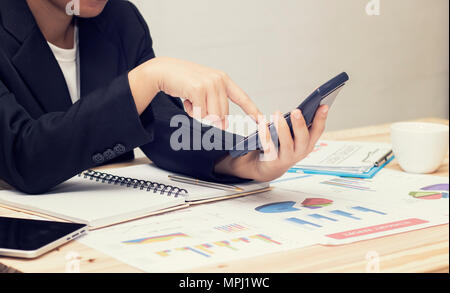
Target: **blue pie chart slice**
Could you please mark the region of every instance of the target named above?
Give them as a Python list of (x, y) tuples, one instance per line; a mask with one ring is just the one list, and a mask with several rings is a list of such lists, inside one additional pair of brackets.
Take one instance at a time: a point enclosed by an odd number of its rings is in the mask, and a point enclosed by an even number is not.
[(263, 213), (280, 213), (298, 211), (299, 209), (293, 206), (297, 203), (294, 201), (287, 201), (283, 202), (280, 202), (272, 203), (260, 206), (254, 209), (257, 211)]

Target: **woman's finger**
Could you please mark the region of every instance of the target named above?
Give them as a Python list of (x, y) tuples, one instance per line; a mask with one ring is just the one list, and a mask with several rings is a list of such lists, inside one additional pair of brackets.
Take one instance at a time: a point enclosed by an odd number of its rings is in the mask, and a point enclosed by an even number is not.
[(211, 120), (215, 125), (222, 120), (221, 117), (222, 113), (221, 112), (221, 105), (220, 103), (217, 89), (214, 83), (211, 81), (212, 82), (207, 82), (205, 86), (206, 88), (206, 99), (207, 113), (209, 120)]
[(260, 143), (264, 153), (262, 160), (267, 161), (272, 161), (277, 159), (278, 155), (276, 148), (272, 140), (270, 132), (267, 124), (265, 120), (260, 118), (260, 120), (258, 124), (258, 133)]
[(221, 105), (222, 117), (221, 116), (222, 122), (222, 129), (224, 129), (228, 128), (227, 116), (229, 115), (229, 102), (223, 78), (221, 78), (217, 86), (218, 88), (218, 93)]
[(222, 120), (222, 129), (224, 130), (228, 129), (229, 125), (229, 122), (227, 116)]
[(193, 105), (194, 109), (193, 110), (195, 116), (199, 112), (202, 118), (206, 117), (208, 112), (207, 105), (207, 92), (205, 87), (201, 85), (198, 85), (193, 87), (191, 91), (189, 100), (190, 100)]
[(275, 115), (276, 119), (274, 119), (274, 124), (277, 131), (279, 143), (280, 144), (279, 149), (279, 156), (281, 160), (291, 160), (292, 156), (294, 152), (294, 142), (287, 122), (283, 116), (280, 111), (277, 111)]
[(193, 107), (192, 103), (188, 100), (184, 100), (184, 102), (183, 102), (185, 110), (188, 114), (188, 115), (192, 117), (193, 115)]
[(254, 121), (258, 121), (258, 116), (262, 115), (258, 108), (246, 93), (238, 86), (227, 76), (224, 78), (226, 86), (227, 94), (231, 101), (238, 105), (244, 112), (252, 117)]
[(297, 156), (302, 156), (307, 149), (309, 145), (309, 132), (306, 123), (302, 114), (301, 110), (295, 109), (291, 114), (291, 122), (293, 130), (294, 136), (294, 151)]
[(326, 105), (322, 105), (317, 111), (314, 120), (310, 129), (310, 136), (309, 147), (311, 150), (319, 139), (325, 129), (327, 116), (328, 114), (329, 107)]

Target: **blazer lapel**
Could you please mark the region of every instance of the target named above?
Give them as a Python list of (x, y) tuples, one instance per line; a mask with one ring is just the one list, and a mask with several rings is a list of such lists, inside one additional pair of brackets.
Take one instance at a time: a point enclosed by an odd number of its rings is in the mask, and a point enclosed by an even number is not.
[[(25, 0), (3, 0), (1, 15), (6, 29), (14, 35), (21, 45), (18, 51), (13, 58), (12, 62), (34, 96), (46, 112), (59, 111), (66, 111), (72, 104), (64, 76), (52, 52), (38, 27), (32, 14)], [(113, 79), (126, 70), (125, 59), (121, 54), (121, 42), (114, 24), (107, 24), (101, 16), (90, 19), (77, 18), (78, 32), (79, 30), (80, 90), (81, 98), (98, 88), (108, 85)]]
[(72, 104), (66, 82), (63, 74), (51, 50), (46, 42), (39, 29), (36, 28), (32, 34), (26, 39), (22, 46), (12, 60), (14, 65), (33, 94), (42, 106), (46, 112), (66, 111)]
[(41, 105), (45, 112), (60, 111), (65, 111), (71, 104), (70, 95), (62, 72), (55, 58), (44, 37), (38, 27), (32, 14), (24, 0), (2, 0), (7, 11), (2, 11), (2, 17), (6, 29), (15, 36), (20, 45), (19, 49), (12, 59), (13, 64), (25, 83), (27, 84), (31, 92)]
[(101, 22), (101, 19), (93, 18), (95, 19), (77, 19), (79, 34), (80, 68), (81, 97), (82, 97), (101, 87), (106, 86), (116, 77), (121, 73), (122, 64), (120, 62), (125, 59), (120, 56), (120, 41), (114, 39), (116, 33), (113, 28), (109, 28)]

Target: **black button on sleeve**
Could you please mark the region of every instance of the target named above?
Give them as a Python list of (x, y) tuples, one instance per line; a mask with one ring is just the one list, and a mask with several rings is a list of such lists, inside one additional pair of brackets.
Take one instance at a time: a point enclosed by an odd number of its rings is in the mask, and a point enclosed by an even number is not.
[(118, 144), (113, 148), (115, 153), (118, 155), (124, 154), (126, 151), (126, 150), (125, 146), (121, 144)]
[(92, 161), (96, 164), (100, 164), (104, 162), (105, 160), (104, 156), (102, 154), (98, 153), (96, 154), (92, 157)]
[(116, 153), (112, 150), (111, 149), (107, 149), (103, 154), (104, 159), (106, 160), (110, 160), (116, 157)]

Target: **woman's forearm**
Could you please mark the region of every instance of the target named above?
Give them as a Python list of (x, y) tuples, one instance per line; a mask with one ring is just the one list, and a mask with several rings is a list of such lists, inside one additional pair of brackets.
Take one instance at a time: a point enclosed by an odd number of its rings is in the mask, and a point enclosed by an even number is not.
[(157, 60), (155, 58), (137, 67), (130, 71), (128, 75), (129, 83), (132, 95), (139, 115), (141, 115), (148, 106), (159, 91), (159, 79), (156, 68), (155, 63)]

